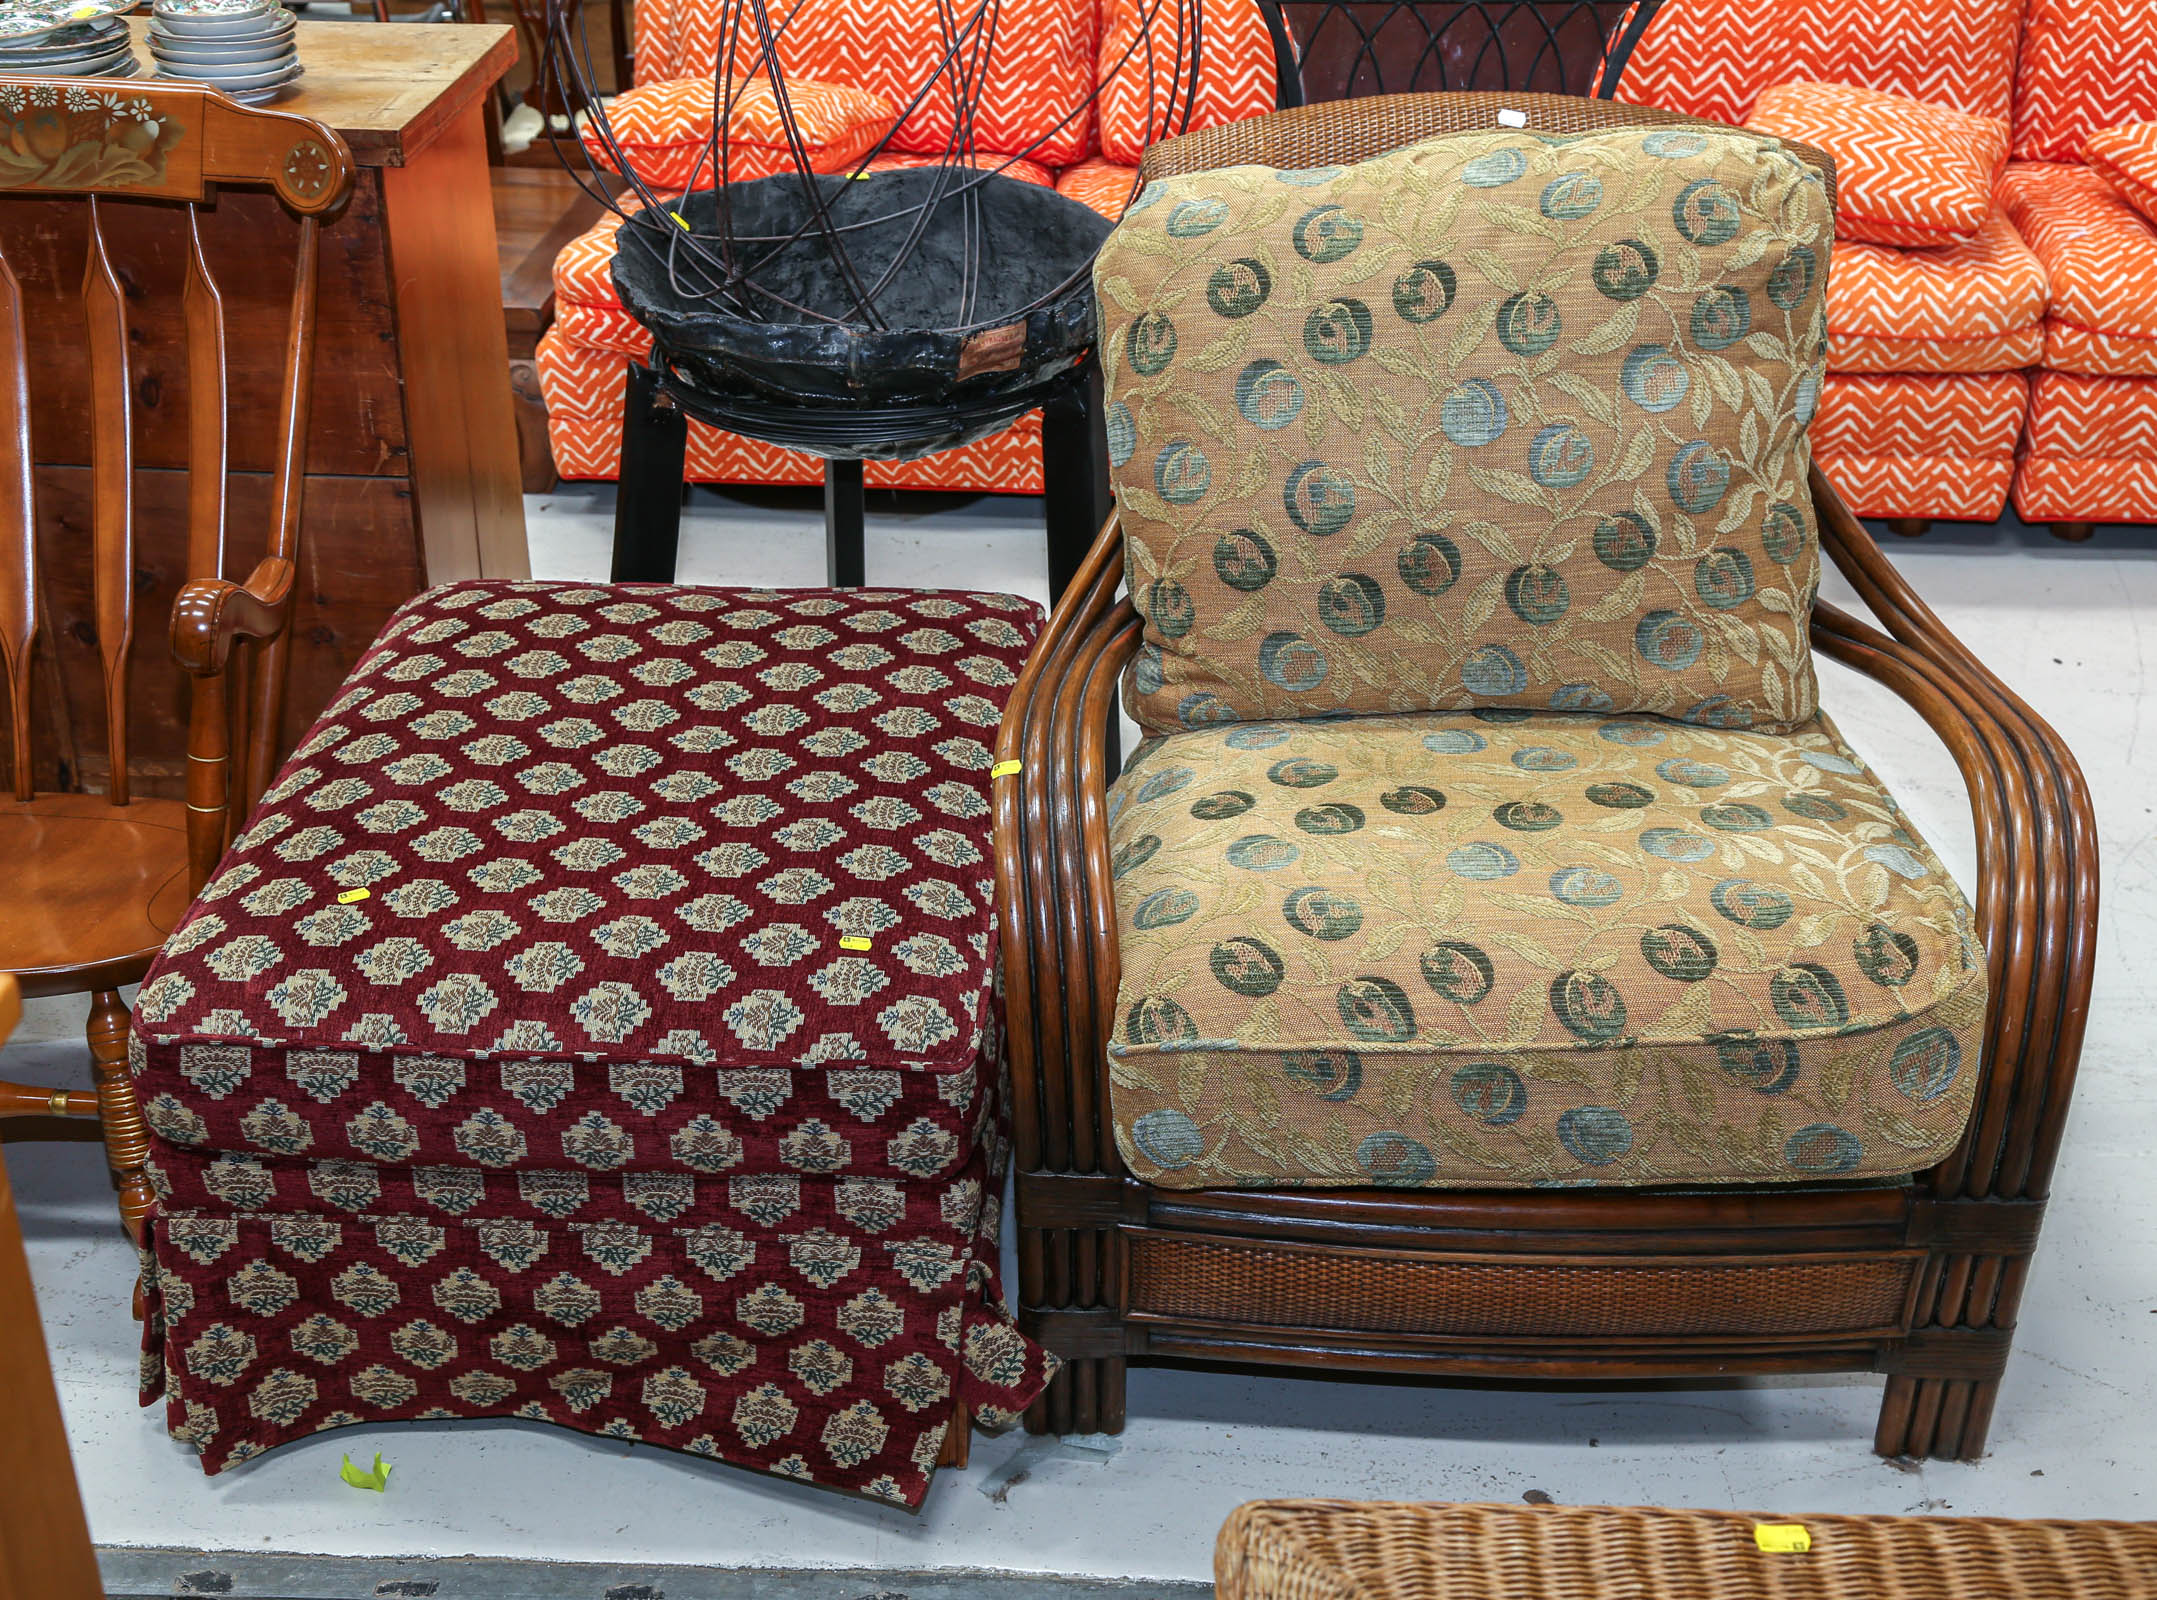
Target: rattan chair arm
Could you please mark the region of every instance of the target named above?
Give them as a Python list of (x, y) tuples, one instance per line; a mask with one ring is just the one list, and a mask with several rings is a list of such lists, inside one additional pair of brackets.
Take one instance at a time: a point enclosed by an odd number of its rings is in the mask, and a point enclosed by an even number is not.
[(1948, 739), (1970, 788), (1979, 846), (1978, 922), (1992, 968), (1986, 1083), (1965, 1144), (1932, 1176), (1937, 1192), (2041, 1200), (2048, 1189), (2086, 1025), (2098, 908), (2097, 839), (2089, 793), (2079, 766), (2053, 729), (1981, 662), (1918, 597), (1817, 471), (1812, 479), (1824, 548), (1886, 630), (1884, 634), (1828, 606), (1816, 610), (1815, 641), (1824, 652), (1885, 682)]
[[(1114, 1151), (1112, 1141), (1099, 1141), (1091, 1114), (1081, 1130), (1074, 1112), (1093, 1107), (1095, 1062), (1107, 1037), (1100, 1020), (1114, 1010), (1113, 938), (1106, 939), (1109, 969), (1105, 990), (1094, 974), (1092, 928), (1113, 929), (1113, 903), (1096, 904), (1087, 835), (1090, 817), (1106, 895), (1106, 735), (1112, 718), (1115, 667), (1103, 665), (1103, 627), (1130, 608), (1116, 599), (1123, 577), (1121, 526), (1113, 513), (1060, 601), (1008, 700), (994, 755), (999, 766), (1018, 765), (995, 785), (993, 797), (996, 891), (1011, 1070), (1014, 1151), (1020, 1170), (1070, 1170), (1078, 1149)], [(1081, 737), (1081, 721), (1091, 711), (1091, 736)]]

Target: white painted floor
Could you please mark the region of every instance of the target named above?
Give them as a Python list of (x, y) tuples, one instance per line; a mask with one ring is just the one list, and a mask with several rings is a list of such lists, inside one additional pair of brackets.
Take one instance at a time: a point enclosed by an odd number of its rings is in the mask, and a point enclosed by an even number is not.
[[(1184, 1579), (1207, 1577), (1215, 1528), (1242, 1499), (1282, 1495), (1514, 1500), (1531, 1488), (1568, 1503), (1619, 1502), (1758, 1509), (2157, 1518), (2157, 1003), (2157, 532), (2109, 528), (2079, 549), (2015, 525), (1941, 530), (1890, 552), (1952, 625), (2061, 729), (2091, 777), (2104, 844), (2106, 901), (2096, 999), (2077, 1102), (1987, 1461), (1972, 1465), (1889, 1466), (1869, 1454), (1878, 1380), (1850, 1378), (1690, 1390), (1499, 1390), (1296, 1380), (1139, 1368), (1131, 1376), (1131, 1423), (1114, 1453), (1047, 1450), (1018, 1436), (978, 1440), (971, 1471), (943, 1479), (916, 1516), (684, 1457), (521, 1424), (407, 1425), (348, 1432), (293, 1446), (211, 1481), (134, 1401), (136, 1326), (126, 1314), (132, 1258), (114, 1224), (98, 1151), (91, 1145), (16, 1145), (8, 1151), (95, 1535), (105, 1545), (788, 1567), (971, 1568)], [(1038, 501), (914, 501), (903, 515), (878, 496), (867, 549), (871, 579), (1044, 592)], [(1973, 845), (1950, 762), (1918, 720), (1865, 682), (1824, 663), (1826, 703), (1967, 884)], [(822, 581), (821, 518), (807, 496), (730, 497), (699, 491), (684, 533), (684, 580), (797, 584)], [(611, 495), (574, 486), (529, 503), (535, 567), (544, 576), (603, 577)], [(40, 1002), (0, 1070), (40, 1081), (79, 1082), (75, 1003)], [(341, 1455), (380, 1448), (397, 1468), (386, 1495), (355, 1491), (336, 1478)]]

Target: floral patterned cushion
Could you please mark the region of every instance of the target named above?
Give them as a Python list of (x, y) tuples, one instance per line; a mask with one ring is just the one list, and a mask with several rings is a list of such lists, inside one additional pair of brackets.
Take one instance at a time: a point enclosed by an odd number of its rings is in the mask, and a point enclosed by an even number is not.
[(998, 1291), (995, 1235), (1005, 1160), (989, 850), (990, 739), (1041, 618), (1013, 596), (902, 591), (760, 591), (488, 581), (435, 589), (400, 609), (280, 774), (139, 992), (129, 1060), (153, 1136), (144, 1388), (213, 1473), (291, 1438), (353, 1422), (508, 1415), (677, 1448), (909, 1505), (921, 1500), (955, 1404), (1007, 1421), (1036, 1394), (1054, 1365), (1012, 1326)]
[[(140, 1087), (225, 1108), (272, 1091), (304, 1113), (334, 1097), (309, 1088), (319, 1074), (377, 1076), (495, 1077), (505, 1063), (634, 1062), (667, 1072), (784, 1067), (970, 1071), (979, 1056), (994, 957), (988, 846), (990, 740), (1040, 619), (1035, 606), (1010, 596), (860, 590), (780, 592), (490, 581), (431, 590), (400, 609), (293, 755), (145, 981), (136, 1009)], [(452, 1131), (394, 1158), (458, 1161)]]
[(1162, 1187), (1380, 1184), (1425, 1187), (1754, 1182), (1898, 1174), (1929, 1166), (1955, 1145), (1972, 1104), (1985, 1008), (1986, 970), (1963, 896), (1875, 779), (1822, 718), (1787, 736), (1705, 730), (1654, 720), (1492, 711), (1239, 726), (1156, 739), (1135, 757), (1111, 796), (1121, 983), (1111, 1065), (1116, 1138), (1134, 1174)]
[(1971, 237), (1993, 211), (1993, 186), (2008, 156), (2009, 128), (2005, 118), (1984, 117), (1900, 95), (1842, 84), (1805, 81), (1779, 85), (1763, 91), (1745, 125), (1763, 132), (1815, 145), (1834, 157), (1837, 182), (1836, 238), (1902, 246), (1936, 246)]
[(1438, 138), (1350, 168), (1282, 171), (1249, 166), (1159, 181), (1140, 194), (1097, 260), (1110, 440), (1133, 595), (1147, 628), (1128, 694), (1134, 717), (1155, 731), (1260, 717), (1516, 706), (1651, 712), (1717, 726), (1790, 727), (1812, 715), (1816, 689), (1805, 635), (1818, 569), (1805, 429), (1817, 402), (1825, 338), (1821, 293), (1832, 225), (1820, 178), (1776, 142), (1750, 133), (1629, 129), (1562, 137), (1504, 130)]

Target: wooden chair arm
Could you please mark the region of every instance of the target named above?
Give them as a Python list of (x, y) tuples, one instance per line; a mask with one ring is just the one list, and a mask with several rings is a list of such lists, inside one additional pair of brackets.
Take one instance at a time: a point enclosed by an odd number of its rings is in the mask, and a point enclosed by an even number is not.
[(176, 598), (171, 627), (172, 651), (179, 665), (196, 677), (214, 676), (225, 671), (234, 642), (241, 639), (264, 641), (280, 636), (291, 623), (295, 571), (292, 561), (269, 556), (258, 563), (242, 586), (223, 579), (201, 579), (187, 583)]

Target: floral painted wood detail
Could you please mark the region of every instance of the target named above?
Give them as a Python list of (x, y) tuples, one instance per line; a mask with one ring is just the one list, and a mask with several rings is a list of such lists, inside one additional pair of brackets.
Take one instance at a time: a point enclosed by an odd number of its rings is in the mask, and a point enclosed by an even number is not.
[(42, 84), (17, 80), (0, 84), (0, 188), (164, 188), (167, 181), (167, 157), (188, 135), (177, 117), (143, 96), (123, 90), (97, 90), (69, 83)]

